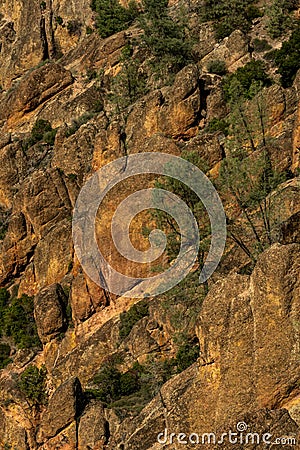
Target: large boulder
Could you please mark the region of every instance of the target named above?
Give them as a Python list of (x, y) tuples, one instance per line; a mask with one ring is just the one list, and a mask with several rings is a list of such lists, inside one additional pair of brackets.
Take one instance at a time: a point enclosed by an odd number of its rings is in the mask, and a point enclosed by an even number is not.
[(109, 438), (109, 434), (108, 423), (105, 418), (104, 409), (102, 404), (98, 402), (91, 402), (86, 409), (80, 419), (78, 430), (78, 450), (86, 450), (89, 448), (96, 450), (101, 450), (105, 448), (104, 446), (107, 442)]
[(66, 321), (64, 311), (65, 310), (66, 298), (65, 294), (62, 288), (59, 284), (54, 284), (41, 290), (38, 295), (35, 296), (34, 305), (34, 309), (35, 319), (39, 336), (43, 344), (46, 343), (55, 337), (66, 328)]
[(54, 393), (50, 399), (46, 410), (42, 415), (40, 427), (37, 436), (37, 441), (41, 443), (57, 435), (62, 429), (66, 428), (74, 422), (81, 412), (82, 404), (82, 391), (80, 382), (77, 377), (72, 377), (60, 386)]
[(9, 92), (4, 100), (1, 104), (0, 111), (0, 120), (7, 119), (12, 116), (20, 117), (29, 112), (32, 111), (47, 100), (68, 86), (73, 82), (73, 78), (70, 72), (64, 69), (61, 65), (53, 63), (48, 63), (26, 74), (16, 86)]

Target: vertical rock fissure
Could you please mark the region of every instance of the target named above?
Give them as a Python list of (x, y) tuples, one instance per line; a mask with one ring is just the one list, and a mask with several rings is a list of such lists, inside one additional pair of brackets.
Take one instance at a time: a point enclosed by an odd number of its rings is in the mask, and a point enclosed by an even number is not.
[(42, 10), (40, 25), (40, 30), (42, 45), (43, 49), (43, 53), (42, 60), (44, 61), (48, 59), (49, 59), (49, 49), (47, 37), (46, 32), (46, 26), (45, 17)]
[(51, 0), (49, 0), (49, 10), (50, 8), (49, 17), (49, 32), (50, 36), (51, 49), (50, 54), (51, 52), (51, 57), (55, 58), (57, 55), (57, 49), (54, 36), (53, 19), (53, 1)]
[(104, 438), (105, 438), (104, 443), (105, 447), (109, 442), (109, 440), (111, 435), (110, 430), (110, 426), (108, 421), (106, 420), (104, 423)]
[[(172, 428), (170, 427), (169, 426), (168, 415), (168, 411), (167, 406), (165, 402), (160, 388), (159, 393), (160, 400), (163, 408), (164, 421), (165, 425), (165, 429), (169, 430)], [(175, 445), (174, 449), (177, 450), (177, 444), (175, 443), (172, 444)], [(163, 445), (163, 448), (165, 448), (165, 445)]]

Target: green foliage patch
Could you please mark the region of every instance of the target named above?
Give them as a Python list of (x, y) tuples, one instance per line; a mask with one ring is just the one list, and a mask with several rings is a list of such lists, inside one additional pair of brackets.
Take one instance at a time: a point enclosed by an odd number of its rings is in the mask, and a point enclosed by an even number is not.
[(34, 316), (34, 307), (33, 298), (24, 294), (19, 298), (14, 298), (10, 299), (8, 292), (4, 289), (0, 289), (0, 334), (5, 336), (12, 337), (17, 347), (21, 349), (35, 347), (40, 347), (41, 343), (38, 336)]
[(253, 45), (254, 51), (258, 52), (258, 53), (267, 51), (272, 49), (271, 45), (270, 45), (266, 39), (262, 39), (256, 38), (253, 41)]
[(55, 138), (57, 130), (58, 129), (53, 129), (49, 121), (47, 120), (42, 119), (38, 119), (35, 123), (32, 129), (30, 137), (24, 141), (24, 145), (25, 149), (26, 149), (34, 145), (39, 142), (42, 142), (47, 143), (50, 145), (54, 145)]
[(286, 88), (291, 86), (296, 76), (297, 72), (300, 68), (300, 20), (298, 25), (290, 37), (288, 41), (283, 43), (282, 48), (275, 53), (275, 62), (278, 67), (278, 72), (280, 73), (282, 86)]
[(5, 343), (0, 343), (0, 369), (2, 369), (6, 367), (12, 360), (10, 359), (10, 355), (11, 349), (9, 345)]
[(213, 118), (209, 123), (207, 126), (207, 132), (212, 133), (219, 132), (223, 132), (224, 135), (227, 136), (229, 131), (229, 127), (230, 125), (226, 119), (221, 119)]
[(46, 370), (44, 366), (39, 369), (34, 365), (30, 365), (20, 374), (18, 382), (18, 386), (21, 391), (24, 395), (31, 406), (37, 406), (45, 404), (47, 402), (46, 385)]
[(210, 73), (216, 74), (221, 76), (226, 74), (227, 72), (226, 64), (225, 61), (221, 60), (214, 60), (209, 63), (207, 68)]
[(123, 373), (119, 371), (114, 363), (110, 362), (106, 363), (94, 378), (92, 383), (97, 387), (87, 390), (87, 394), (102, 401), (107, 406), (115, 409), (121, 413), (128, 411), (140, 411), (159, 391), (162, 385), (174, 375), (180, 373), (196, 361), (199, 355), (199, 345), (192, 339), (186, 338), (178, 350), (175, 358), (168, 359), (154, 358), (151, 354), (145, 364), (134, 363), (130, 369)]
[(271, 85), (272, 81), (268, 75), (266, 71), (265, 65), (262, 61), (258, 61), (252, 60), (244, 66), (236, 70), (236, 72), (226, 76), (223, 83), (223, 88), (226, 99), (230, 101), (235, 99), (235, 97), (243, 97), (247, 99), (251, 99), (257, 93), (257, 89), (253, 89), (253, 85), (261, 87), (260, 88)]
[(142, 38), (146, 46), (157, 59), (162, 64), (171, 66), (173, 71), (178, 71), (188, 63), (191, 59), (191, 44), (185, 32), (184, 21), (176, 22), (169, 14), (167, 0), (142, 0), (143, 13), (139, 18), (139, 22), (144, 31)]
[(117, 106), (117, 113), (123, 110), (147, 93), (147, 82), (145, 74), (140, 69), (142, 62), (141, 58), (134, 56), (134, 45), (128, 44), (122, 49), (120, 61), (122, 66), (121, 71), (116, 76), (112, 78), (110, 91), (111, 91), (109, 98), (110, 98), (111, 102)]
[(233, 31), (238, 29), (244, 32), (248, 32), (254, 18), (262, 16), (262, 12), (255, 5), (255, 0), (206, 0), (204, 4), (203, 13), (203, 20), (208, 21), (212, 20), (214, 23), (215, 31), (217, 39), (222, 39), (230, 35)]
[(121, 313), (120, 317), (119, 336), (120, 340), (125, 339), (129, 334), (133, 327), (138, 321), (144, 317), (148, 316), (149, 312), (149, 305), (147, 301), (143, 300), (136, 304), (135, 304), (126, 312)]
[(139, 14), (138, 7), (134, 1), (129, 2), (128, 8), (123, 7), (118, 0), (92, 0), (91, 5), (92, 9), (97, 13), (96, 23), (97, 29), (101, 37), (105, 38), (110, 36), (120, 31), (124, 30), (130, 26)]
[(291, 12), (299, 7), (299, 3), (298, 0), (274, 0), (270, 7), (267, 8), (268, 24), (268, 30), (271, 37), (275, 39), (280, 37), (294, 27), (294, 21), (291, 15)]
[[(241, 153), (234, 156), (230, 156), (223, 160), (217, 184), (218, 189), (222, 196), (225, 194), (236, 206), (236, 211), (241, 211), (237, 216), (227, 215), (228, 231), (229, 235), (232, 239), (252, 260), (255, 263), (259, 254), (272, 244), (276, 238), (276, 224), (274, 220), (273, 202), (276, 197), (273, 198), (268, 195), (275, 190), (278, 185), (285, 181), (286, 177), (285, 173), (280, 173), (273, 169), (269, 153), (265, 151), (260, 154), (254, 156)], [(252, 240), (248, 239), (252, 234)]]

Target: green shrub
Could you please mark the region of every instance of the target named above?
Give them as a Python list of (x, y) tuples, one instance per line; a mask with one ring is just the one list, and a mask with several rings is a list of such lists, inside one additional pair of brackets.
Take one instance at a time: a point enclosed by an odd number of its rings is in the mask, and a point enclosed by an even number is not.
[(94, 377), (93, 382), (98, 386), (94, 393), (101, 401), (107, 404), (114, 400), (118, 399), (120, 396), (120, 382), (121, 374), (117, 368), (113, 366), (108, 365), (103, 367), (101, 371)]
[(21, 349), (23, 348), (40, 347), (41, 343), (38, 336), (34, 316), (34, 309), (33, 298), (24, 294), (19, 298), (12, 298), (0, 311), (0, 316), (1, 334), (12, 337), (17, 347)]
[(147, 300), (143, 300), (138, 303), (134, 305), (126, 312), (121, 313), (120, 318), (119, 332), (119, 336), (120, 340), (125, 339), (129, 334), (135, 324), (141, 319), (149, 314), (149, 306)]
[(10, 356), (11, 349), (9, 345), (5, 343), (0, 343), (0, 369), (2, 369), (4, 368), (12, 361), (9, 356)]
[(55, 138), (57, 131), (55, 128), (54, 130), (48, 131), (44, 133), (43, 137), (43, 141), (48, 144), (52, 146), (54, 145), (55, 139)]
[(221, 75), (225, 75), (227, 72), (226, 64), (225, 61), (221, 60), (214, 60), (209, 63), (207, 68), (209, 72), (214, 74)]
[(56, 16), (55, 19), (56, 23), (62, 26), (64, 22), (61, 16)]
[(199, 346), (191, 339), (185, 338), (182, 344), (179, 348), (175, 358), (168, 359), (156, 358), (151, 354), (143, 366), (136, 361), (131, 368), (122, 374), (116, 367), (116, 361), (111, 361), (105, 364), (92, 381), (97, 387), (86, 391), (87, 395), (100, 400), (107, 406), (111, 408), (115, 408), (121, 415), (127, 412), (139, 412), (159, 391), (162, 385), (170, 379), (174, 375), (184, 370), (196, 361), (199, 355)]
[(275, 57), (275, 62), (278, 67), (278, 71), (281, 76), (281, 82), (283, 87), (289, 87), (292, 85), (297, 73), (300, 68), (300, 22), (297, 27), (292, 34), (287, 42), (284, 42), (281, 49), (276, 52)]
[(140, 389), (140, 385), (139, 380), (138, 373), (132, 370), (126, 372), (121, 374), (120, 379), (120, 395), (123, 396), (127, 396), (132, 394), (136, 392)]
[(268, 30), (271, 37), (275, 39), (280, 37), (288, 31), (293, 27), (293, 20), (290, 14), (293, 10), (298, 8), (298, 0), (274, 0), (272, 5), (267, 9), (268, 23)]
[(170, 65), (175, 72), (179, 70), (187, 64), (191, 59), (191, 44), (185, 32), (184, 25), (177, 22), (170, 17), (168, 10), (168, 0), (142, 0), (143, 14), (139, 18), (140, 24), (144, 31), (142, 39), (147, 47), (156, 58), (156, 66), (159, 62), (165, 65)]
[(19, 389), (25, 396), (27, 400), (32, 406), (36, 406), (45, 404), (47, 400), (46, 387), (46, 370), (44, 366), (40, 369), (33, 365), (29, 365), (22, 373), (19, 377), (18, 384)]
[(177, 373), (179, 373), (185, 370), (195, 362), (199, 356), (199, 344), (194, 342), (194, 340), (186, 338), (185, 342), (180, 346), (176, 355), (175, 362), (175, 364), (177, 368)]
[(262, 52), (267, 51), (272, 49), (271, 45), (268, 43), (266, 39), (262, 39), (256, 38), (253, 41), (253, 45), (254, 51), (259, 52), (259, 53)]
[(32, 129), (31, 133), (31, 137), (34, 142), (38, 142), (42, 140), (45, 133), (53, 130), (52, 129), (50, 122), (47, 120), (42, 119), (38, 119), (35, 123)]
[(97, 389), (93, 389), (93, 394), (103, 402), (106, 404), (109, 404), (119, 399), (124, 396), (128, 396), (136, 392), (140, 389), (139, 376), (138, 371), (133, 368), (124, 373), (122, 373), (112, 364), (109, 363), (104, 366), (94, 378), (93, 381), (97, 386)]
[[(10, 297), (10, 295), (7, 289), (3, 288), (0, 288), (0, 311), (2, 311), (7, 305)], [(1, 315), (0, 316), (1, 318)], [(0, 313), (1, 314), (1, 312)]]
[(246, 151), (239, 149), (239, 153), (234, 155), (227, 156), (222, 162), (218, 178), (216, 181), (217, 188), (221, 195), (230, 199), (230, 202), (233, 206), (232, 211), (227, 213), (227, 225), (228, 234), (232, 239), (247, 255), (255, 264), (259, 254), (271, 245), (277, 240), (276, 221), (276, 216), (279, 212), (278, 210), (274, 216), (274, 208), (275, 204), (267, 199), (270, 193), (274, 191), (276, 187), (286, 180), (286, 174), (278, 172), (272, 168), (272, 164), (269, 151), (262, 151), (255, 159)]
[(227, 136), (229, 131), (229, 124), (225, 119), (221, 119), (213, 118), (209, 123), (207, 126), (207, 132), (212, 133), (219, 132), (223, 132), (224, 135)]
[(223, 89), (227, 100), (234, 99), (235, 96), (243, 97), (247, 99), (251, 99), (256, 93), (252, 88), (254, 84), (259, 85), (261, 88), (266, 86), (270, 86), (272, 82), (266, 71), (265, 65), (262, 61), (258, 61), (252, 60), (243, 67), (238, 68), (236, 72), (225, 77), (223, 85)]
[(119, 2), (118, 0), (92, 0), (91, 6), (93, 10), (97, 13), (96, 23), (97, 29), (101, 37), (105, 38), (125, 29), (128, 28), (139, 14), (139, 11), (135, 2), (130, 0), (128, 8), (124, 8)]
[(204, 4), (203, 16), (203, 20), (207, 21), (209, 20), (213, 20), (217, 39), (222, 39), (230, 35), (234, 30), (238, 29), (244, 32), (248, 32), (250, 28), (253, 19), (262, 15), (261, 11), (253, 5), (254, 1), (242, 0), (206, 0)]
[(128, 44), (122, 49), (120, 61), (122, 65), (122, 69), (116, 76), (111, 79), (111, 85), (110, 89), (111, 93), (109, 97), (113, 104), (117, 105), (117, 111), (123, 110), (136, 101), (137, 99), (146, 94), (147, 90), (146, 83), (146, 78), (144, 74), (140, 69), (142, 61), (139, 57), (133, 57), (134, 48)]
[(30, 137), (26, 140), (24, 141), (24, 145), (25, 149), (30, 147), (34, 145), (39, 142), (45, 142), (51, 145), (55, 144), (54, 143), (55, 137), (57, 131), (56, 129), (52, 129), (52, 127), (49, 121), (47, 120), (42, 119), (38, 119), (35, 123), (32, 129)]

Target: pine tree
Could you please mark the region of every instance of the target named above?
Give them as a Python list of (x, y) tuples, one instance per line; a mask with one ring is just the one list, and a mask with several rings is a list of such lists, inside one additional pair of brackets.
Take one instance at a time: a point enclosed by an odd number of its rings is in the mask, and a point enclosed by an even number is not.
[(135, 2), (133, 1), (130, 2), (128, 8), (124, 8), (119, 2), (118, 0), (92, 0), (91, 6), (93, 10), (97, 12), (97, 17), (96, 22), (98, 31), (101, 37), (105, 38), (125, 29), (132, 24), (132, 23), (138, 15), (139, 11)]

